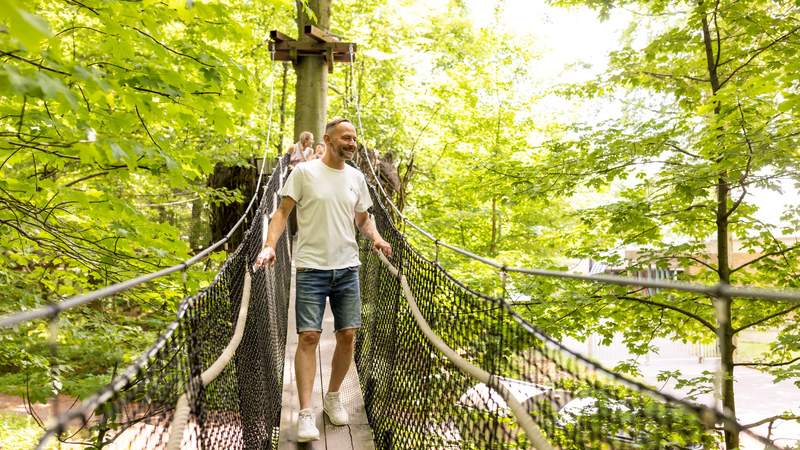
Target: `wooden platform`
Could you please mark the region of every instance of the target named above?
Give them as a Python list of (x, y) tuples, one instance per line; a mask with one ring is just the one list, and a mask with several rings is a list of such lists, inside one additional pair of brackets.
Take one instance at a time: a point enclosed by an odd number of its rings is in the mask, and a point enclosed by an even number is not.
[(363, 397), (359, 384), (355, 364), (352, 364), (340, 390), (343, 403), (350, 416), (351, 425), (334, 427), (322, 413), (322, 399), (327, 390), (330, 373), (331, 357), (335, 347), (335, 338), (333, 328), (333, 318), (329, 305), (326, 309), (323, 324), (323, 331), (318, 349), (317, 374), (312, 395), (312, 406), (315, 413), (317, 427), (320, 431), (320, 440), (301, 444), (296, 442), (297, 418), (299, 407), (295, 381), (294, 358), (297, 342), (294, 308), (295, 291), (294, 286), (295, 272), (293, 267), (290, 305), (288, 315), (288, 325), (286, 355), (284, 366), (284, 379), (279, 449), (350, 450), (375, 450), (372, 431), (368, 423), (363, 404)]

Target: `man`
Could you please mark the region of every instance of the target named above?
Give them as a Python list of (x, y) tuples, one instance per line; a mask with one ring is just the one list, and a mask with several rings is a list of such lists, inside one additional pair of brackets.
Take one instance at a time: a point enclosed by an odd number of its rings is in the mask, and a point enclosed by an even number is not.
[(333, 425), (346, 425), (350, 420), (342, 404), (338, 392), (353, 357), (355, 333), (361, 324), (358, 269), (360, 264), (355, 226), (373, 242), (373, 248), (391, 257), (392, 246), (381, 237), (367, 211), (372, 204), (365, 179), (361, 172), (344, 162), (353, 158), (357, 148), (356, 130), (348, 119), (335, 119), (326, 125), (324, 140), (327, 149), (323, 157), (297, 166), (292, 172), (280, 193), (282, 200), (269, 225), (267, 238), (256, 260), (257, 267), (274, 264), (276, 256), (274, 249), (277, 239), (283, 231), (290, 213), (297, 204), (299, 228), (297, 248), (295, 252), (296, 278), (296, 326), (299, 337), (295, 357), (295, 368), (300, 409), (298, 420), (298, 443), (319, 439), (311, 403), (311, 394), (316, 372), (316, 350), (320, 337), (326, 296), (330, 299), (336, 333), (336, 346), (334, 351), (328, 391), (323, 402), (323, 409)]

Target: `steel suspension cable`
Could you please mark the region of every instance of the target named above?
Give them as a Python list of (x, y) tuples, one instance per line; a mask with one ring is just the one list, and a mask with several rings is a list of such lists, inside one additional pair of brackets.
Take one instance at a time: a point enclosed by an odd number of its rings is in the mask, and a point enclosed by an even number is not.
[[(537, 337), (546, 347), (569, 356), (577, 362), (598, 372), (603, 374), (615, 383), (637, 392), (643, 393), (668, 404), (679, 405), (691, 411), (704, 423), (707, 428), (713, 428), (715, 423), (724, 426), (745, 434), (764, 445), (765, 450), (781, 450), (775, 444), (740, 424), (735, 417), (712, 406), (693, 403), (677, 397), (669, 393), (656, 390), (644, 383), (632, 380), (611, 370), (579, 353), (572, 350), (537, 328), (521, 317), (505, 299), (489, 297), (474, 291), (459, 281), (446, 271), (438, 262), (430, 261), (420, 254), (415, 252), (418, 258), (434, 266), (453, 283), (459, 286), (473, 296), (482, 298), (487, 301), (499, 303), (515, 322), (527, 332)], [(428, 337), (428, 333), (423, 329), (424, 325), (420, 325), (414, 308), (418, 308), (414, 299), (414, 305), (409, 301), (410, 309), (422, 332)], [(393, 223), (388, 223), (389, 230), (393, 230), (392, 234), (399, 236), (407, 243), (403, 234)], [(405, 284), (401, 283), (401, 289), (405, 297), (412, 296), (407, 278)], [(388, 216), (385, 207), (379, 205), (380, 210), (376, 215)], [(388, 270), (397, 278), (397, 273), (387, 266)], [(383, 264), (386, 264), (382, 255), (378, 254)], [(427, 322), (420, 312), (420, 319)], [(374, 199), (379, 200), (377, 192)], [(484, 383), (493, 388), (489, 383)]]
[(196, 263), (204, 259), (211, 253), (226, 243), (245, 220), (253, 207), (262, 185), (271, 136), (273, 109), (274, 87), (274, 49), (272, 55), (270, 67), (270, 94), (267, 136), (255, 191), (246, 209), (225, 236), (194, 256), (176, 265), (121, 282), (81, 295), (74, 296), (60, 302), (31, 310), (10, 314), (0, 317), (0, 328), (12, 327), (18, 324), (32, 320), (57, 316), (61, 312), (125, 291), (145, 282), (179, 271), (184, 271)]
[[(383, 186), (373, 165), (365, 145), (364, 156), (371, 173), (384, 199), (389, 205), (402, 222), (409, 225), (435, 244), (437, 249), (440, 245), (462, 255), (498, 269), (504, 272), (512, 272), (536, 276), (570, 279), (626, 286), (636, 286), (669, 290), (700, 293), (715, 297), (729, 297), (788, 301), (794, 303), (800, 303), (800, 291), (742, 287), (721, 283), (709, 285), (668, 280), (644, 279), (612, 275), (585, 275), (563, 271), (509, 266), (445, 242), (406, 217), (392, 201)], [(356, 111), (358, 130), (361, 141), (365, 142), (357, 84), (353, 90), (353, 100)], [(353, 57), (351, 52), (351, 78), (355, 84), (355, 78), (353, 74)]]
[(413, 317), (420, 330), (432, 345), (444, 355), (454, 365), (464, 374), (484, 384), (497, 392), (509, 406), (527, 435), (537, 450), (553, 450), (552, 446), (543, 436), (541, 431), (528, 413), (527, 408), (516, 399), (510, 389), (501, 383), (498, 377), (482, 369), (471, 364), (443, 341), (430, 327), (419, 308), (406, 278), (381, 252), (375, 252), (388, 271), (400, 281), (402, 292), (408, 304)]
[[(251, 293), (251, 276), (248, 270), (248, 265), (245, 265), (244, 283), (241, 304), (233, 336), (219, 357), (214, 361), (212, 365), (201, 374), (201, 381), (203, 386), (207, 386), (217, 378), (233, 358), (243, 337)], [(190, 392), (186, 391), (180, 396), (176, 404), (172, 422), (169, 431), (169, 439), (167, 445), (167, 450), (179, 450), (184, 436), (184, 432), (191, 412), (188, 396)]]

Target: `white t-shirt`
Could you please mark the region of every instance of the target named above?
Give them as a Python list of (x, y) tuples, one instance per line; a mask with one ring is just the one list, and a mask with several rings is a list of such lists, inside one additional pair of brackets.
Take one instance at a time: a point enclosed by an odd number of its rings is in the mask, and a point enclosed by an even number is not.
[(364, 175), (356, 169), (346, 164), (342, 170), (330, 168), (320, 158), (298, 165), (291, 173), (279, 195), (291, 197), (297, 202), (298, 240), (295, 256), (295, 263), (297, 267), (331, 270), (360, 265), (356, 236), (355, 213), (367, 211), (372, 204)]

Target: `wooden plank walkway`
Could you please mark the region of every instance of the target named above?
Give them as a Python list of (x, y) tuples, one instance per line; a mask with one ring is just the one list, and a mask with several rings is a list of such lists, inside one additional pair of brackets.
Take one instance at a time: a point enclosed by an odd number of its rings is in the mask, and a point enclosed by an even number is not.
[(335, 345), (335, 337), (333, 329), (333, 318), (329, 305), (326, 309), (323, 321), (323, 331), (318, 349), (317, 364), (317, 377), (312, 395), (312, 406), (315, 413), (317, 426), (320, 431), (320, 440), (302, 444), (296, 442), (297, 418), (299, 407), (295, 381), (294, 358), (298, 337), (296, 331), (294, 309), (295, 287), (295, 271), (293, 266), (292, 271), (292, 284), (290, 292), (290, 305), (288, 313), (288, 325), (286, 355), (284, 365), (284, 378), (279, 449), (348, 450), (375, 450), (372, 431), (368, 423), (363, 404), (363, 397), (358, 380), (355, 364), (352, 364), (340, 390), (343, 403), (350, 416), (350, 426), (333, 426), (322, 413), (322, 400), (326, 392), (331, 369), (330, 365)]

